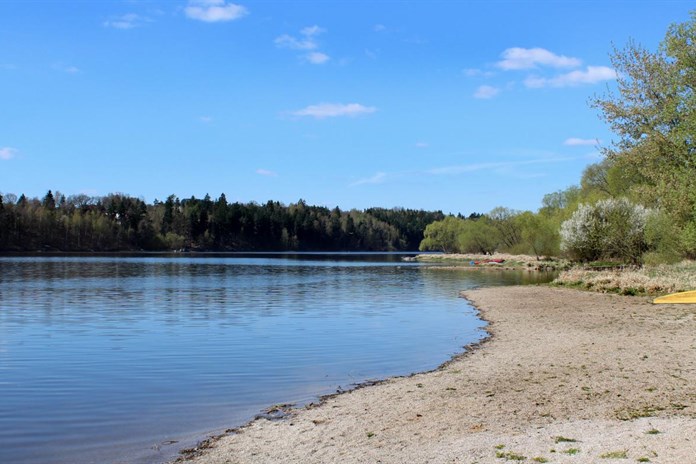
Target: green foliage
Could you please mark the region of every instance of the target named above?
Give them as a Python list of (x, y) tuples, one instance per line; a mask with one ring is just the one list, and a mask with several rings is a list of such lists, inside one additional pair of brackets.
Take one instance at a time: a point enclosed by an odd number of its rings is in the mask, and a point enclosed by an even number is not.
[(460, 252), (468, 253), (493, 254), (498, 246), (500, 241), (499, 237), (500, 232), (487, 217), (482, 217), (478, 219), (470, 219), (465, 221), (461, 226), (458, 242)]
[(540, 214), (550, 217), (556, 217), (560, 216), (564, 221), (573, 212), (580, 200), (581, 191), (579, 187), (575, 186), (571, 186), (566, 189), (545, 195), (542, 200), (542, 207), (540, 210)]
[(461, 251), (459, 241), (459, 237), (463, 230), (463, 227), (466, 221), (452, 216), (448, 216), (442, 220), (434, 222), (426, 227), (424, 234), (424, 238), (418, 248), (422, 251), (443, 251), (446, 253), (456, 253)]
[(681, 248), (686, 256), (692, 259), (696, 259), (696, 220), (692, 220), (686, 224), (681, 233), (680, 238), (680, 242)]
[(490, 220), (492, 225), (498, 230), (498, 236), (501, 248), (506, 251), (514, 251), (515, 247), (522, 241), (522, 231), (516, 219), (522, 212), (503, 207), (496, 207), (486, 215)]
[(645, 264), (653, 265), (664, 264), (672, 264), (678, 262), (681, 257), (680, 231), (674, 222), (668, 215), (661, 211), (650, 215), (646, 224), (645, 233), (646, 246), (650, 250), (644, 255), (643, 260)]
[(476, 219), (464, 219), (452, 216), (448, 216), (441, 221), (437, 221), (427, 226), (424, 235), (424, 239), (420, 245), (420, 250), (424, 251), (433, 250), (448, 253), (464, 253), (491, 254), (498, 248), (500, 232), (488, 217), (480, 217)]
[[(404, 249), (411, 250), (417, 250), (424, 237), (424, 231), (428, 225), (436, 221), (444, 220), (445, 215), (440, 211), (432, 212), (400, 208), (387, 209), (383, 208), (369, 208), (365, 212), (378, 220), (396, 227), (401, 233), (405, 241)], [(332, 225), (332, 230), (336, 229)]]
[(386, 251), (410, 249), (422, 240), (427, 221), (442, 219), (442, 213), (399, 209), (371, 209), (372, 213), (357, 210), (345, 211), (308, 205), (303, 201), (288, 206), (270, 201), (263, 205), (252, 203), (228, 203), (224, 194), (214, 201), (210, 197), (181, 199), (172, 194), (164, 201), (148, 205), (143, 200), (122, 194), (112, 194), (102, 197), (79, 195), (66, 196), (49, 191), (41, 200), (6, 194), (0, 196), (0, 250), (21, 251), (47, 250), (86, 251), (149, 250), (155, 251), (189, 249), (196, 250), (237, 250), (241, 251), (264, 250), (321, 250), (332, 251), (347, 250)]
[(557, 255), (559, 251), (559, 242), (558, 223), (552, 216), (518, 211), (498, 206), (488, 214), (472, 216), (468, 219), (449, 217), (431, 224), (426, 228), (425, 237), (420, 246), (421, 251), (436, 250), (451, 253), (463, 253), (492, 254), (498, 250), (518, 254), (535, 254), (538, 258)]
[(560, 239), (559, 228), (556, 222), (552, 218), (539, 214), (534, 214), (528, 211), (518, 215), (515, 219), (517, 226), (521, 232), (521, 238), (518, 250), (524, 254), (532, 254), (539, 258), (559, 255), (560, 247)]
[(633, 182), (628, 189), (643, 204), (664, 209), (680, 227), (690, 219), (696, 204), (696, 140), (693, 136), (696, 131), (696, 95), (693, 88), (696, 77), (696, 56), (694, 45), (696, 38), (696, 11), (689, 22), (671, 25), (657, 52), (649, 51), (632, 41), (622, 50), (615, 50), (611, 60), (618, 73), (618, 93), (595, 98), (593, 104), (620, 138), (613, 147), (605, 149), (605, 153), (616, 168), (629, 174)]

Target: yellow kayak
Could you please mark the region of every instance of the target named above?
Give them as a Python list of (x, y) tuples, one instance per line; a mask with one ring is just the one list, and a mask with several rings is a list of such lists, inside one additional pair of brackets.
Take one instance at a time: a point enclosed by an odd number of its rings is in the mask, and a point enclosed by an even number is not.
[(664, 304), (687, 303), (696, 304), (696, 291), (687, 291), (671, 294), (665, 295), (654, 299), (653, 304)]

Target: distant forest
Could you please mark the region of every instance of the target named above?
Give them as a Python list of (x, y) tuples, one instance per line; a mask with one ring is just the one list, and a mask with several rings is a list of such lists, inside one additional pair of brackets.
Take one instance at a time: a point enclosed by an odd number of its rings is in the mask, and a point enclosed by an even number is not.
[(42, 199), (0, 193), (0, 251), (163, 251), (180, 250), (203, 251), (396, 251), (417, 250), (427, 225), (445, 217), (441, 211), (432, 212), (399, 208), (390, 209), (378, 208), (345, 211), (308, 205), (302, 200), (288, 206), (272, 200), (264, 204), (250, 203), (228, 203), (224, 194), (213, 201), (207, 194), (203, 199), (179, 199), (173, 194), (165, 200), (147, 204), (143, 200), (123, 194), (111, 194), (106, 196), (66, 195), (49, 191)]

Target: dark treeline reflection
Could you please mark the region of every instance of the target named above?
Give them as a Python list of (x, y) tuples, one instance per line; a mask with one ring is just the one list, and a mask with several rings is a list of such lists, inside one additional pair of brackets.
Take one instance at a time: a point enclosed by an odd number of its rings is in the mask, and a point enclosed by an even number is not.
[(24, 195), (0, 194), (0, 251), (31, 251), (48, 250), (71, 251), (130, 251), (135, 250), (158, 251), (186, 249), (208, 251), (276, 251), (280, 250), (303, 251), (394, 251), (417, 250), (427, 224), (444, 218), (443, 213), (399, 208), (390, 209), (378, 208), (345, 211), (306, 204), (303, 200), (287, 205), (272, 201), (262, 205), (255, 203), (228, 203), (224, 194), (214, 201), (207, 195), (203, 198), (178, 199), (174, 194), (165, 200), (147, 204), (143, 200), (122, 194), (93, 197), (81, 194), (67, 196), (49, 191), (42, 199), (28, 198)]

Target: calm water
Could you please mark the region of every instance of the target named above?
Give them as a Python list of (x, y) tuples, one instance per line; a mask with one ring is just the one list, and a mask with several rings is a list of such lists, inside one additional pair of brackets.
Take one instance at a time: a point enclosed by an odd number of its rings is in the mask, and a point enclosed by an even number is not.
[(482, 324), (465, 301), (456, 297), (460, 290), (477, 286), (511, 284), (538, 277), (520, 273), (478, 273), (429, 270), (416, 263), (403, 263), (393, 256), (361, 256), (288, 255), (279, 257), (120, 257), (0, 258), (0, 463), (140, 463), (161, 462), (208, 433), (244, 423), (272, 403), (307, 403), (322, 395), (366, 380), (432, 369), (482, 336)]

